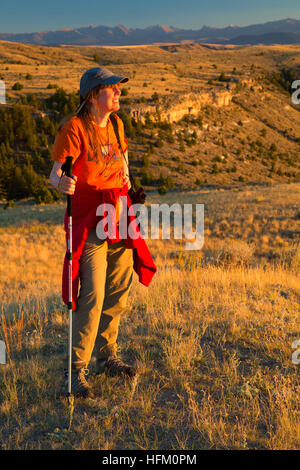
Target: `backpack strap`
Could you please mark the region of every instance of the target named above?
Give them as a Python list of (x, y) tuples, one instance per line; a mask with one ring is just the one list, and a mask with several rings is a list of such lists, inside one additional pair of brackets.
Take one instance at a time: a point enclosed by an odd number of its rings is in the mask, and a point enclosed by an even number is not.
[(127, 166), (129, 178), (131, 183), (132, 187), (135, 188), (135, 184), (134, 183), (133, 178), (130, 173), (128, 161), (122, 147), (120, 137), (118, 124), (116, 115), (115, 114), (111, 114), (110, 119), (111, 117), (111, 122), (113, 126), (115, 135), (116, 135), (117, 141), (119, 146), (122, 153)]

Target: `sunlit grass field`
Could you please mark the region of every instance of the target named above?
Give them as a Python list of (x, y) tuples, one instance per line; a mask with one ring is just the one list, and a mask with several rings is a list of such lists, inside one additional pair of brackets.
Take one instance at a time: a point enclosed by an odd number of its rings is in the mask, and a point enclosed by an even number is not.
[(184, 244), (176, 240), (148, 240), (148, 245), (159, 270), (148, 288), (141, 285), (135, 275), (126, 313), (122, 319), (119, 338), (120, 353), (124, 359), (137, 364), (139, 371), (138, 382), (128, 383), (119, 378), (94, 377), (91, 363), (89, 380), (96, 396), (95, 400), (76, 400), (73, 415), (61, 393), (63, 389), (63, 363), (67, 351), (68, 313), (61, 300), (61, 276), (65, 245), (62, 223), (65, 209), (65, 203), (48, 206), (20, 205), (15, 209), (0, 210), (0, 293), (0, 337), (7, 345), (7, 365), (0, 365), (0, 445), (2, 449), (186, 449), (300, 449), (299, 366), (292, 361), (292, 343), (300, 338), (299, 324), (300, 302), (299, 278), (300, 262), (299, 236), (300, 214), (299, 203), (300, 184), (247, 187), (229, 190), (203, 190), (181, 193), (171, 192), (164, 196), (152, 193), (148, 203), (203, 203), (205, 207), (205, 242), (201, 251), (185, 251)]

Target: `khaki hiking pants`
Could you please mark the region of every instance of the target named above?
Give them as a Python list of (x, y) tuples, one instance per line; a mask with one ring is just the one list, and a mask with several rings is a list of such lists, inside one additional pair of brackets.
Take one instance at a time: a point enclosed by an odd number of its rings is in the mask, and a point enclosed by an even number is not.
[(125, 248), (124, 241), (108, 244), (107, 240), (101, 240), (97, 237), (95, 227), (90, 233), (85, 243), (82, 255), (79, 262), (80, 290), (76, 309), (73, 313), (72, 358), (72, 366), (75, 368), (88, 367), (94, 348), (98, 359), (103, 359), (117, 354), (117, 340), (120, 317), (126, 307), (128, 295), (130, 290), (133, 274), (133, 253), (132, 249)]

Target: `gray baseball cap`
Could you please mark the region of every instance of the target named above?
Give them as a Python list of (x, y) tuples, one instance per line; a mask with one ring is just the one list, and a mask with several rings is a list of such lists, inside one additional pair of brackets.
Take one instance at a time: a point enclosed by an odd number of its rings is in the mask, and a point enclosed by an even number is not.
[(107, 69), (102, 67), (96, 67), (86, 71), (82, 76), (80, 82), (80, 94), (84, 100), (90, 91), (96, 86), (100, 84), (105, 85), (113, 85), (119, 83), (126, 83), (129, 79), (123, 76), (117, 76)]

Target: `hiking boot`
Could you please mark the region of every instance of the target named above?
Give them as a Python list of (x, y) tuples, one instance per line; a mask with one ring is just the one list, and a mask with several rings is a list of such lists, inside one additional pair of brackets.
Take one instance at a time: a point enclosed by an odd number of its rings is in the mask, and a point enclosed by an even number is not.
[[(88, 369), (84, 368), (80, 368), (82, 369), (72, 369), (71, 374), (71, 391), (74, 396), (80, 396), (85, 398), (90, 397), (94, 396), (93, 395), (91, 388), (87, 381), (85, 376), (88, 374)], [(68, 370), (65, 370), (65, 384), (68, 389)]]
[(107, 376), (113, 377), (118, 376), (124, 376), (129, 378), (133, 378), (138, 373), (135, 367), (129, 365), (124, 363), (123, 361), (116, 357), (111, 357), (107, 359), (97, 359), (97, 369), (96, 374), (100, 374), (105, 372)]

